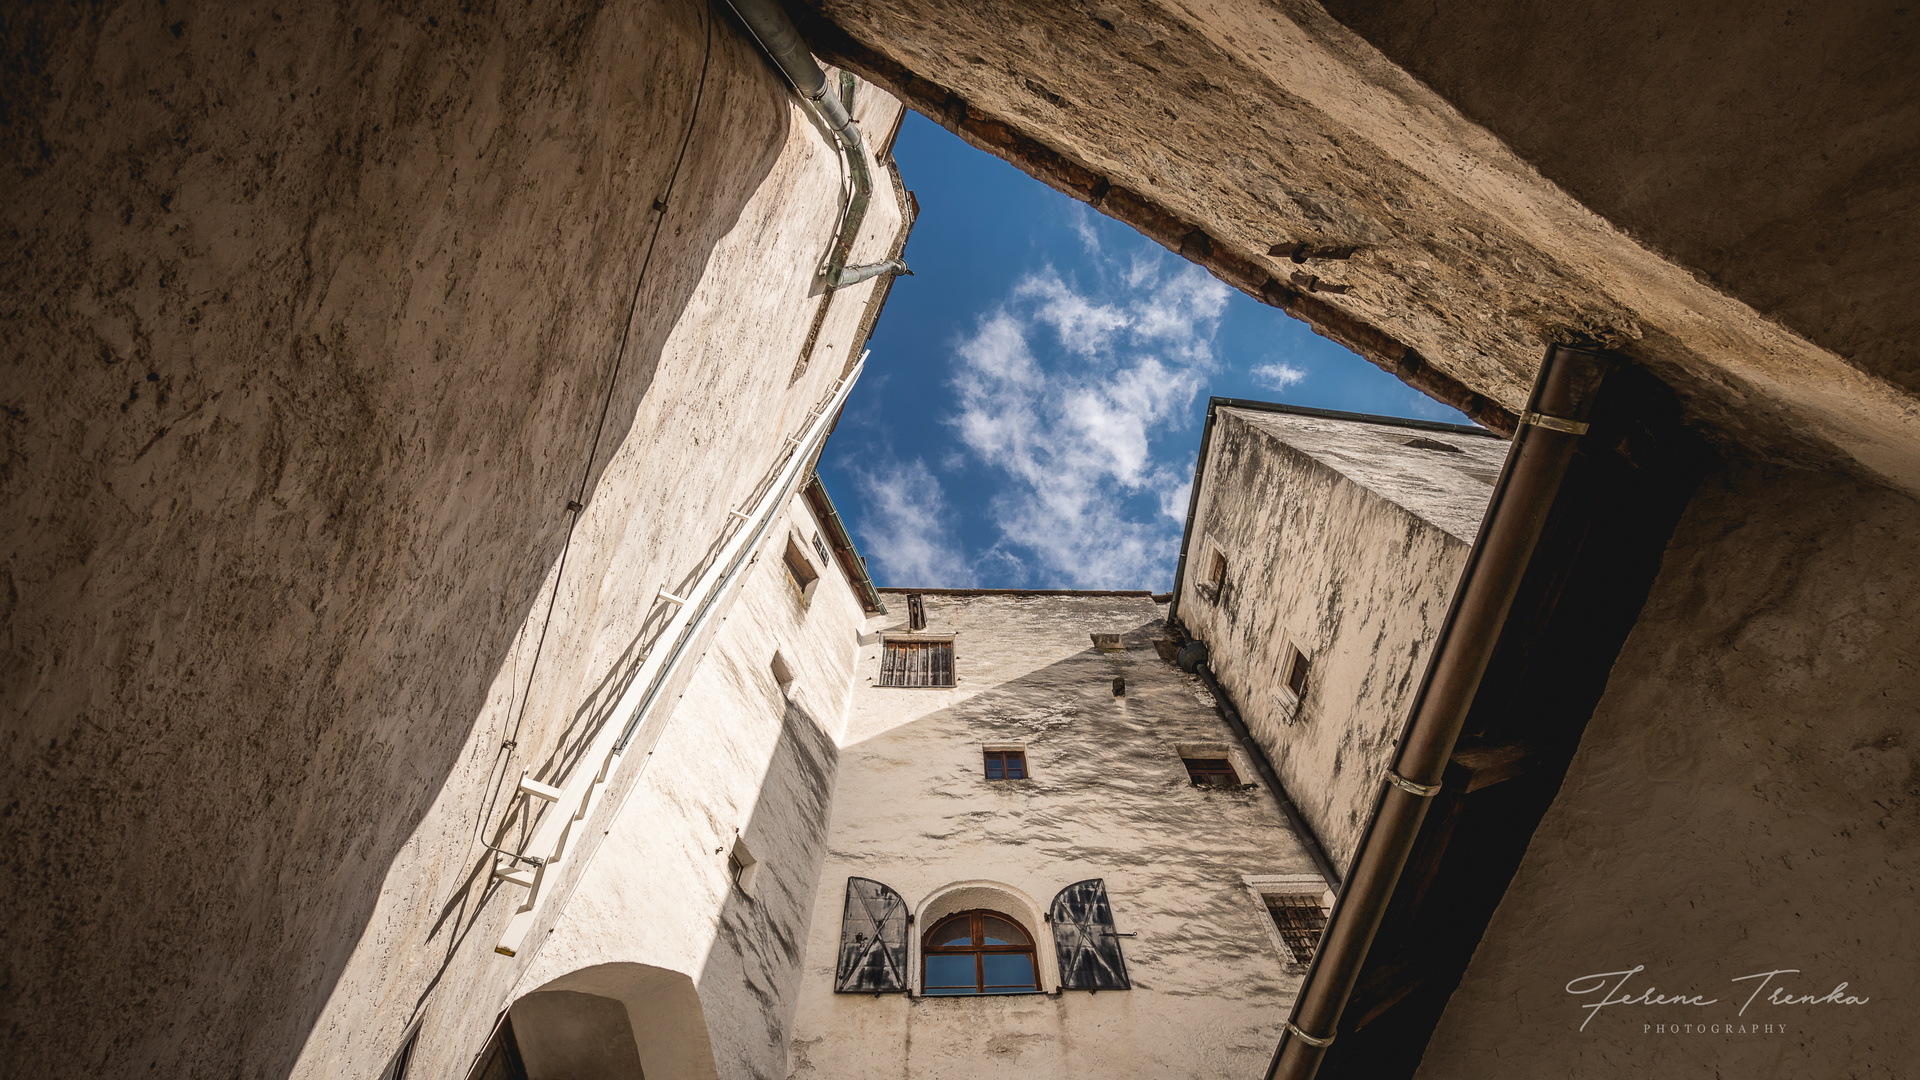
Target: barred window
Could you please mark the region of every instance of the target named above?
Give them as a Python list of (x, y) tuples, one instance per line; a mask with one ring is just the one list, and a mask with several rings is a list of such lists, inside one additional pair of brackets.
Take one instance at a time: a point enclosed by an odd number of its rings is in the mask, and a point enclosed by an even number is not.
[(888, 638), (883, 644), (879, 685), (885, 687), (950, 687), (955, 685), (953, 640), (903, 639)]
[(1327, 923), (1327, 914), (1318, 896), (1294, 894), (1266, 894), (1264, 898), (1269, 912), (1294, 960), (1299, 963), (1310, 963)]

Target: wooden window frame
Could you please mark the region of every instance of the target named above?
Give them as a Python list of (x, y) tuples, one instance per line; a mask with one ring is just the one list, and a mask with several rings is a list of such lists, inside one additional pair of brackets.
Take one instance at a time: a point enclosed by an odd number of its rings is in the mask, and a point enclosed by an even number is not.
[[(990, 781), (1022, 780), (1032, 778), (1032, 772), (1026, 759), (1023, 747), (990, 747), (983, 749), (983, 767), (985, 778)], [(1018, 764), (1019, 776), (1007, 775), (1012, 771), (1008, 766), (1016, 760)], [(996, 762), (1001, 768), (1001, 775), (995, 777), (993, 773)]]
[[(921, 938), (920, 995), (930, 997), (1012, 996), (1040, 992), (1040, 972), (1034, 934), (1019, 920), (1003, 912), (990, 909), (970, 909), (941, 917)], [(971, 955), (975, 958), (975, 982), (972, 993), (928, 993), (927, 962), (928, 956)], [(1005, 954), (1026, 955), (1034, 981), (1031, 989), (988, 989), (984, 979), (984, 955), (1000, 955)], [(1026, 943), (1015, 945), (984, 945), (983, 919), (990, 916), (1001, 920), (1019, 930), (1027, 938)], [(936, 946), (932, 944), (941, 930), (963, 917), (970, 920), (971, 944), (964, 946)], [(1008, 986), (1012, 984), (994, 984), (998, 986)]]
[[(885, 688), (910, 689), (947, 689), (957, 685), (953, 635), (886, 635), (882, 637), (879, 674), (876, 685)], [(924, 670), (904, 658), (915, 651), (915, 647), (925, 647), (930, 657)], [(895, 647), (902, 647), (901, 661), (893, 660)]]

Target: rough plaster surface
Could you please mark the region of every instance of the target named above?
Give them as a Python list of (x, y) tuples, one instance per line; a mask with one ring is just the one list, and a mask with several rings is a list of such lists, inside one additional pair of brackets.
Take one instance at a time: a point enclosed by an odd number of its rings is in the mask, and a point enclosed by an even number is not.
[[(706, 1036), (704, 1073), (730, 1080), (781, 1075), (826, 832), (838, 753), (835, 740), (844, 722), (864, 614), (836, 561), (828, 564), (805, 606), (792, 588), (781, 557), (791, 534), (807, 546), (819, 526), (798, 496), (762, 551), (631, 794), (611, 815), (611, 827), (560, 921), (515, 992), (524, 995), (593, 978), (596, 993), (625, 1001), (649, 1076), (682, 1075), (664, 1062), (665, 1049), (696, 1025)], [(758, 864), (746, 891), (729, 881), (727, 854), (738, 837)], [(679, 1010), (662, 1014), (654, 987), (669, 974), (681, 989)], [(777, 651), (795, 678), (783, 695), (770, 668)]]
[[(1255, 1077), (1265, 1067), (1303, 968), (1280, 957), (1263, 925), (1268, 916), (1241, 882), (1244, 874), (1313, 874), (1312, 864), (1263, 789), (1205, 790), (1192, 787), (1179, 760), (1181, 743), (1225, 747), (1232, 737), (1196, 682), (1161, 659), (1151, 645), (1165, 609), (1142, 597), (927, 596), (928, 632), (955, 633), (957, 686), (951, 690), (878, 688), (878, 634), (862, 649), (835, 790), (827, 859), (819, 880), (790, 1061), (792, 1078), (1071, 1076)], [(1123, 945), (1132, 991), (968, 999), (834, 994), (833, 981), (845, 881), (850, 874), (883, 881), (923, 914), (914, 937), (940, 912), (987, 897), (1049, 941), (1037, 917), (1062, 887), (1087, 878), (1104, 878)], [(1033, 779), (993, 783), (982, 778), (982, 744), (1024, 742)], [(1089, 634), (1122, 633), (1125, 652), (1096, 652)], [(899, 616), (873, 620), (870, 630), (904, 628), (904, 603)], [(1126, 696), (1111, 694), (1114, 675), (1126, 678)]]
[[(490, 951), (517, 889), (488, 882), (481, 844), (519, 836), (508, 794), (522, 769), (554, 780), (617, 695), (655, 610), (654, 588), (686, 580), (839, 368), (832, 364), (788, 381), (818, 298), (810, 288), (844, 199), (840, 160), (737, 31), (700, 3), (617, 6), (544, 2), (505, 9), (353, 5), (291, 10), (109, 6), (8, 11), (4, 287), (4, 473), (4, 840), (13, 855), (0, 1045), (22, 1075), (374, 1075), (423, 1007), (422, 1053), (443, 1064), (477, 1048), (522, 966)], [(878, 258), (900, 227), (897, 206), (877, 198), (854, 254)], [(831, 313), (821, 338), (846, 348), (872, 285), (858, 286)], [(885, 132), (898, 107), (863, 91), (860, 120)], [(569, 498), (585, 502), (567, 549)]]
[[(1565, 780), (1448, 1009), (1421, 1067), (1420, 1077), (1748, 1076), (1780, 1079), (1909, 1076), (1917, 1053), (1913, 974), (1920, 969), (1920, 729), (1913, 706), (1920, 696), (1919, 506), (1906, 497), (1817, 474), (1743, 468), (1709, 479), (1689, 508)], [(1646, 966), (1624, 989), (1718, 999), (1711, 1007), (1610, 1005), (1579, 1030), (1587, 1014), (1564, 986), (1579, 975), (1626, 970)], [(1825, 995), (1842, 982), (1867, 1005), (1770, 1005), (1764, 996), (1737, 1015), (1754, 984), (1735, 977), (1794, 968), (1771, 984), (1795, 995)], [(1656, 1034), (1644, 1024), (1735, 1024), (1733, 1032)], [(1754, 1023), (1780, 1025), (1774, 1033), (1739, 1030)]]
[[(1221, 408), (1217, 415), (1189, 547), (1177, 614), (1190, 634), (1209, 645), (1210, 664), (1337, 869), (1347, 872), (1442, 622), (1509, 444), (1490, 437), (1429, 432), (1388, 425)], [(1312, 658), (1307, 694), (1299, 700), (1282, 691), (1291, 644)], [(1206, 579), (1215, 551), (1227, 558), (1226, 580), (1217, 590)], [(1458, 447), (1458, 454), (1405, 446), (1414, 437)]]
[[(1225, 251), (1259, 279), (1231, 282), (1257, 295), (1305, 270), (1352, 291), (1315, 297), (1404, 343), (1464, 385), (1517, 412), (1548, 340), (1594, 335), (1649, 364), (1683, 393), (1694, 416), (1733, 440), (1799, 459), (1835, 459), (1909, 491), (1920, 490), (1920, 423), (1912, 360), (1895, 343), (1912, 313), (1912, 172), (1916, 88), (1901, 45), (1912, 19), (1871, 4), (1767, 20), (1717, 4), (1675, 15), (1596, 4), (1555, 5), (1530, 16), (1502, 4), (1451, 17), (1411, 5), (1335, 5), (1417, 72), (1435, 72), (1441, 94), (1308, 0), (1116, 0), (1093, 4), (1004, 0), (957, 6), (926, 0), (819, 0), (809, 4), (868, 50), (948, 95), (918, 107), (987, 118), (1027, 136), (1087, 173), (1079, 197), (1100, 205), (1110, 185), (1199, 230), (1159, 238), (1202, 263)], [(1361, 245), (1355, 258), (1296, 265), (1268, 248), (1294, 242)], [(1670, 138), (1690, 160), (1671, 184), (1646, 145)], [(1826, 92), (1799, 96), (1769, 85), (1783, 68), (1791, 86), (1824, 79)], [(1740, 173), (1770, 190), (1766, 199), (1738, 199)], [(1760, 162), (1793, 162), (1779, 193)], [(1729, 108), (1738, 121), (1691, 138)], [(1824, 25), (1812, 39), (1795, 28), (1811, 19)]]

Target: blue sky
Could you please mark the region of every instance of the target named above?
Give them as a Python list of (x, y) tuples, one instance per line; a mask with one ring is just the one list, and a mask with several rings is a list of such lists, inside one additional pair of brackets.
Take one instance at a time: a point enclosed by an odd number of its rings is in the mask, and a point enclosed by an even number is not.
[(885, 586), (1169, 589), (1208, 397), (1218, 395), (1458, 422), (1465, 418), (1131, 230), (966, 144), (918, 114), (909, 114), (894, 149), (902, 176), (922, 210), (905, 254), (916, 276), (899, 279), (871, 339), (868, 365), (823, 455), (819, 470), (878, 584)]

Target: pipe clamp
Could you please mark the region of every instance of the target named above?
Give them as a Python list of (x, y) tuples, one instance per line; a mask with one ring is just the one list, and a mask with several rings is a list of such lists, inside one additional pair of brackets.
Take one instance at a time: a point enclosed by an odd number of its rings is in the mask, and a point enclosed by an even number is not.
[(1529, 409), (1522, 412), (1518, 422), (1578, 436), (1586, 434), (1590, 427), (1588, 423), (1543, 414)]
[(1429, 785), (1419, 784), (1406, 779), (1393, 770), (1389, 770), (1386, 775), (1389, 782), (1398, 787), (1418, 797), (1431, 797), (1439, 793), (1443, 787), (1439, 784)]
[(1337, 1032), (1324, 1038), (1315, 1037), (1306, 1033), (1289, 1020), (1284, 1025), (1286, 1030), (1294, 1036), (1310, 1046), (1323, 1049), (1330, 1046), (1337, 1035)]

